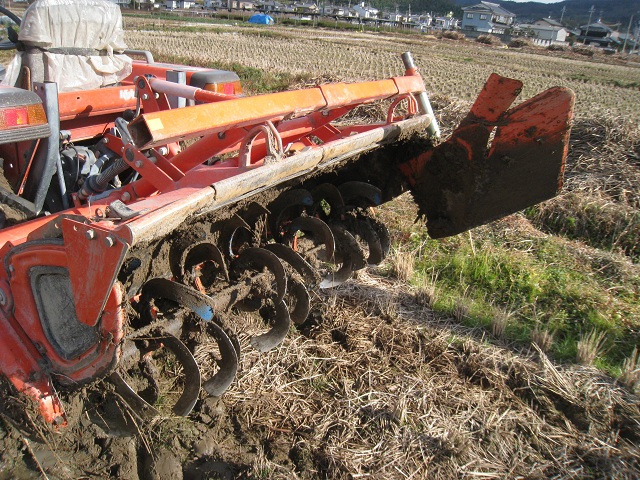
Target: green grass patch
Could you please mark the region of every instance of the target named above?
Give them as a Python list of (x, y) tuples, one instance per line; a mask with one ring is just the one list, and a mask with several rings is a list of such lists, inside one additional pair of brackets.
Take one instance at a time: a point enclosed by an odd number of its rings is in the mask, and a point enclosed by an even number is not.
[(494, 233), (488, 228), (473, 230), (473, 235), (463, 234), (445, 240), (432, 240), (415, 228), (404, 247), (418, 253), (413, 281), (417, 284), (434, 278), (438, 289), (438, 296), (433, 306), (434, 310), (452, 317), (464, 325), (490, 330), (497, 309), (512, 313), (501, 337), (506, 341), (526, 344), (530, 343), (533, 330), (547, 330), (555, 334), (550, 353), (560, 361), (576, 361), (578, 342), (583, 334), (594, 330), (605, 332), (609, 346), (598, 360), (598, 366), (610, 372), (616, 372), (625, 358), (630, 355), (637, 340), (633, 332), (640, 322), (640, 307), (637, 302), (640, 280), (631, 278), (619, 278), (625, 285), (623, 289), (612, 288), (612, 276), (594, 263), (588, 263), (566, 240), (551, 236), (528, 239), (524, 242), (526, 249), (512, 244), (513, 239), (507, 239)]
[(612, 251), (620, 251), (632, 258), (634, 262), (640, 261), (640, 211), (630, 206), (619, 203), (613, 203), (609, 200), (595, 195), (587, 195), (575, 193), (569, 193), (550, 201), (530, 208), (525, 211), (526, 215), (536, 226), (544, 231), (565, 236), (572, 239), (578, 239), (594, 247)]

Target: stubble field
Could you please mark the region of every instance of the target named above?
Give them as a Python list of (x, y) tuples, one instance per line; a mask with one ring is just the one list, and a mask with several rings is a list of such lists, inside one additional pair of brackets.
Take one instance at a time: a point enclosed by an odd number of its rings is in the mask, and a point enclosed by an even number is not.
[(262, 355), (245, 348), (237, 381), (223, 398), (202, 398), (189, 418), (161, 417), (146, 425), (132, 423), (124, 408), (101, 382), (64, 396), (73, 413), (72, 427), (62, 436), (34, 428), (30, 437), (5, 418), (0, 423), (0, 478), (373, 479), (490, 478), (638, 478), (640, 474), (640, 411), (638, 397), (640, 326), (640, 64), (613, 57), (604, 62), (479, 46), (474, 43), (404, 35), (339, 32), (309, 29), (260, 29), (248, 27), (161, 25), (150, 20), (126, 17), (128, 46), (152, 51), (158, 60), (237, 69), (254, 92), (324, 81), (374, 79), (403, 73), (399, 53), (410, 49), (421, 71), (445, 133), (463, 116), (491, 71), (525, 81), (522, 100), (554, 85), (570, 86), (577, 94), (576, 114), (564, 193), (556, 199), (488, 226), (436, 243), (414, 221), (416, 210), (406, 195), (381, 208), (379, 212), (394, 234), (391, 258), (335, 290), (315, 293), (314, 322), (301, 331), (294, 330), (278, 350)]

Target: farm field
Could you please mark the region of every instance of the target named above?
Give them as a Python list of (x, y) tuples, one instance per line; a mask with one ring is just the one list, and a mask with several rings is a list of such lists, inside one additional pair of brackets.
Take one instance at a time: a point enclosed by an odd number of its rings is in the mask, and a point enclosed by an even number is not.
[[(554, 85), (566, 86), (576, 91), (576, 113), (563, 194), (549, 202), (464, 234), (437, 242), (427, 237), (408, 194), (381, 207), (377, 214), (390, 228), (394, 242), (389, 259), (336, 289), (315, 293), (313, 317), (302, 330), (293, 330), (280, 348), (265, 355), (245, 348), (237, 380), (222, 398), (202, 398), (189, 418), (162, 416), (143, 426), (135, 422), (105, 382), (85, 386), (79, 393), (62, 392), (72, 420), (68, 432), (56, 435), (31, 422), (26, 433), (0, 415), (0, 478), (265, 479), (639, 478), (640, 470), (640, 65), (619, 57), (588, 59), (478, 45), (469, 41), (310, 29), (160, 24), (143, 18), (126, 17), (128, 47), (151, 50), (157, 60), (237, 70), (250, 93), (311, 85), (317, 82), (369, 80), (402, 74), (401, 52), (410, 50), (420, 68), (445, 135), (456, 126), (491, 72), (523, 80), (522, 101)], [(21, 400), (3, 395), (2, 413)], [(375, 105), (358, 113), (373, 117), (380, 114)], [(207, 344), (195, 354), (206, 355)]]

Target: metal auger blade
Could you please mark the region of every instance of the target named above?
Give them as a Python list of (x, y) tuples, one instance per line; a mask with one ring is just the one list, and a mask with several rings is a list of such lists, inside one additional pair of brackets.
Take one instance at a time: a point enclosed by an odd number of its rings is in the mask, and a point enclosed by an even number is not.
[[(339, 189), (334, 184), (328, 183), (323, 183), (312, 190), (312, 194), (314, 201), (313, 215), (316, 215), (321, 218), (326, 219), (330, 217), (335, 218), (340, 218), (344, 213), (345, 207), (345, 203)], [(325, 201), (329, 208), (329, 212), (325, 211), (322, 204)]]
[(290, 219), (298, 217), (306, 208), (313, 206), (313, 197), (309, 191), (302, 189), (294, 189), (286, 192), (279, 196), (275, 201), (270, 204), (269, 208), (272, 213), (269, 218), (269, 225), (273, 238), (279, 241), (282, 236), (284, 224), (288, 222)]
[(342, 184), (338, 187), (346, 205), (361, 207), (367, 207), (380, 205), (382, 202), (382, 192), (378, 187), (364, 182), (356, 181), (350, 181)]
[[(232, 271), (238, 276), (243, 272), (251, 268), (260, 274), (265, 268), (273, 275), (275, 283), (275, 287), (276, 296), (275, 303), (280, 303), (286, 293), (287, 284), (286, 283), (286, 272), (281, 262), (275, 254), (263, 248), (255, 247), (244, 249), (239, 257), (235, 259), (232, 265)], [(258, 293), (257, 297), (266, 298)]]
[(315, 255), (320, 261), (329, 262), (333, 261), (335, 250), (335, 242), (333, 234), (329, 226), (317, 217), (304, 217), (298, 217), (291, 222), (288, 226), (287, 232), (283, 240), (286, 243), (290, 245), (294, 244), (298, 232), (303, 232), (305, 236), (310, 235), (316, 245), (324, 245), (324, 255)]
[(203, 384), (205, 389), (210, 395), (219, 396), (230, 386), (237, 372), (239, 355), (239, 346), (233, 342), (228, 333), (229, 329), (221, 325), (222, 321), (216, 314), (217, 307), (213, 299), (200, 293), (192, 288), (164, 278), (155, 278), (146, 282), (142, 290), (142, 299), (161, 298), (169, 300), (188, 308), (203, 320), (217, 342), (221, 359), (217, 362), (220, 370)]
[[(166, 333), (159, 333), (153, 336), (153, 343), (166, 348), (173, 353), (183, 369), (185, 379), (183, 392), (172, 408), (173, 412), (179, 416), (187, 416), (192, 410), (198, 399), (201, 383), (201, 377), (198, 365), (192, 354), (183, 342), (173, 335)], [(141, 397), (124, 379), (118, 372), (113, 372), (109, 378), (115, 386), (117, 392), (137, 414), (144, 418), (159, 414), (158, 410)]]
[(181, 254), (178, 262), (172, 262), (172, 272), (176, 280), (181, 283), (191, 283), (196, 277), (191, 273), (193, 268), (206, 262), (213, 262), (216, 266), (217, 271), (228, 283), (229, 279), (228, 270), (222, 254), (217, 246), (207, 241), (189, 245)]
[(336, 243), (336, 261), (341, 263), (341, 267), (335, 272), (330, 273), (324, 277), (320, 284), (320, 288), (325, 289), (337, 286), (348, 280), (352, 275), (354, 271), (364, 267), (366, 264), (362, 250), (358, 245), (356, 239), (344, 228), (338, 225), (332, 225), (331, 227)]
[(288, 309), (283, 300), (279, 302), (275, 303), (275, 311), (271, 322), (273, 326), (269, 331), (261, 335), (253, 337), (250, 341), (252, 347), (261, 352), (266, 352), (281, 344), (288, 333), (291, 321)]
[(320, 281), (319, 276), (310, 264), (298, 253), (286, 245), (277, 243), (271, 243), (261, 247), (272, 252), (281, 260), (288, 264), (302, 277), (306, 284), (313, 286), (317, 285)]

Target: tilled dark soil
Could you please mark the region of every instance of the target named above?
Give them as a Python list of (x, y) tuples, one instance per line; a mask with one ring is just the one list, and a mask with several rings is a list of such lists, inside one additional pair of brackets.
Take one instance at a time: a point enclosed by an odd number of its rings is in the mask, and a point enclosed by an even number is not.
[(541, 351), (515, 352), (435, 315), (408, 286), (363, 271), (357, 278), (327, 294), (316, 295), (316, 309), (303, 329), (292, 331), (281, 347), (264, 355), (250, 349), (247, 335), (240, 335), (244, 354), (237, 380), (222, 398), (201, 397), (190, 417), (161, 416), (142, 422), (125, 406), (107, 382), (98, 382), (75, 392), (61, 392), (71, 422), (64, 431), (54, 432), (45, 427), (21, 397), (11, 395), (4, 384), (0, 437), (0, 479), (21, 478), (77, 479), (84, 478), (173, 479), (298, 478), (302, 479), (341, 478), (466, 478), (480, 475), (490, 478), (637, 478), (640, 474), (640, 415), (638, 398), (595, 370), (582, 367), (563, 368), (555, 365)]

